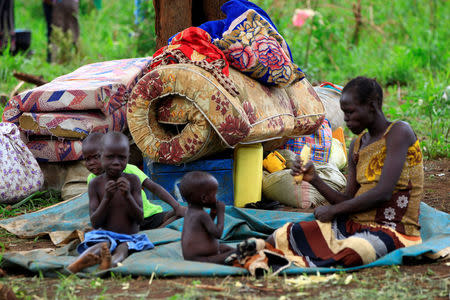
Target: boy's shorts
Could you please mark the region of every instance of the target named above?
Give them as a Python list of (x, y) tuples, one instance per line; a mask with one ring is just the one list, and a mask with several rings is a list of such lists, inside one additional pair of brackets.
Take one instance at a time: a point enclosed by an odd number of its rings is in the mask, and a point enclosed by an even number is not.
[(151, 249), (155, 247), (148, 239), (147, 235), (143, 234), (132, 234), (134, 235), (122, 234), (105, 230), (95, 230), (85, 233), (84, 237), (84, 241), (78, 245), (77, 250), (80, 255), (82, 253), (90, 247), (96, 244), (104, 242), (109, 242), (110, 246), (110, 251), (111, 253), (117, 248), (118, 244), (126, 242), (129, 250), (137, 251), (141, 251)]
[(144, 219), (140, 226), (140, 230), (146, 230), (158, 228), (164, 221), (165, 217), (169, 212), (170, 211), (163, 211), (163, 212), (152, 215)]

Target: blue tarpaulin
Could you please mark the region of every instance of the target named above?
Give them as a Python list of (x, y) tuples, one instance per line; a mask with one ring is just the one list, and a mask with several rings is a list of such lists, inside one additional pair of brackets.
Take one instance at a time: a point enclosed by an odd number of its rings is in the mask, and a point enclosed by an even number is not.
[[(155, 249), (131, 254), (120, 266), (96, 274), (100, 275), (110, 271), (117, 274), (128, 275), (145, 275), (149, 276), (153, 273), (159, 276), (221, 276), (247, 274), (246, 269), (213, 264), (187, 261), (183, 260), (180, 241), (183, 219), (179, 219), (166, 228), (143, 231), (155, 245)], [(87, 193), (76, 198), (37, 212), (23, 215), (13, 218), (0, 221), (0, 226), (17, 235), (30, 237), (57, 232), (69, 233), (75, 230), (83, 230), (90, 226)], [(422, 203), (420, 217), (422, 244), (396, 250), (368, 265), (345, 269), (325, 268), (302, 268), (291, 266), (283, 272), (289, 274), (316, 273), (317, 271), (324, 273), (353, 270), (376, 266), (402, 264), (404, 257), (416, 257), (426, 253), (436, 253), (450, 247), (450, 236), (449, 215)], [(227, 206), (222, 241), (232, 245), (249, 237), (265, 238), (275, 230), (288, 222), (308, 221), (315, 219), (311, 213), (306, 213), (245, 209)], [(47, 276), (54, 276), (60, 273), (69, 273), (65, 268), (76, 259), (77, 254), (74, 250), (76, 244), (72, 243), (66, 246), (55, 249), (40, 249), (24, 252), (8, 252), (4, 253), (2, 262), (6, 267), (21, 266), (33, 272), (41, 272)], [(96, 267), (91, 267), (85, 272), (94, 272)]]

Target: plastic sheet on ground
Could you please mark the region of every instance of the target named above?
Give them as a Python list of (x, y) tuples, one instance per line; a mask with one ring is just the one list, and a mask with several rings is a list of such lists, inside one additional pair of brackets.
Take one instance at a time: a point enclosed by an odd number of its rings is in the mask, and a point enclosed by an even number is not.
[[(99, 276), (107, 274), (111, 271), (116, 274), (149, 276), (153, 273), (159, 276), (222, 276), (248, 274), (245, 269), (206, 263), (183, 261), (180, 242), (183, 218), (171, 224), (166, 228), (144, 231), (155, 245), (155, 249), (132, 254), (120, 266), (103, 272), (95, 273), (96, 267), (88, 268), (81, 276), (91, 272)], [(49, 234), (69, 235), (84, 230), (90, 226), (88, 213), (88, 198), (86, 193), (78, 197), (40, 211), (0, 221), (0, 226), (19, 236), (26, 237)], [(287, 274), (324, 273), (386, 265), (402, 264), (405, 257), (418, 257), (426, 253), (437, 253), (443, 250), (448, 250), (450, 243), (450, 223), (449, 215), (422, 203), (420, 219), (423, 243), (415, 246), (399, 249), (387, 255), (368, 265), (345, 269), (323, 268), (301, 268), (292, 266), (283, 272)], [(226, 208), (225, 225), (222, 241), (232, 245), (249, 237), (256, 237), (265, 238), (277, 228), (290, 221), (304, 221), (313, 220), (312, 214), (292, 212), (259, 210), (236, 208), (230, 206)], [(68, 274), (66, 267), (77, 258), (74, 249), (77, 243), (73, 241), (67, 245), (54, 249), (40, 249), (22, 252), (4, 252), (2, 263), (4, 267), (21, 267), (37, 273), (41, 271), (44, 276), (56, 276), (60, 273)]]

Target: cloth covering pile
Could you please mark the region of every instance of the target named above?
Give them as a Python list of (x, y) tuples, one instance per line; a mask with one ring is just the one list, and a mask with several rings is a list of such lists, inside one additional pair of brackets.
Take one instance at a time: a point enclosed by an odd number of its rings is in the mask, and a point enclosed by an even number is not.
[(77, 160), (81, 159), (81, 140), (91, 132), (122, 131), (127, 128), (126, 115), (126, 103), (132, 89), (148, 68), (151, 62), (151, 57), (109, 61), (96, 63), (83, 66), (73, 72), (55, 79), (49, 83), (24, 92), (10, 99), (4, 111), (3, 122), (12, 122), (19, 126), (28, 147), (36, 158), (40, 161), (56, 162)]
[[(62, 246), (55, 249), (38, 249), (20, 252), (3, 252), (2, 268), (12, 268), (23, 267), (35, 273), (41, 272), (45, 276), (58, 276), (58, 274), (68, 274), (66, 267), (75, 260), (78, 254), (75, 249), (85, 230), (90, 227), (89, 217), (88, 198), (86, 194), (39, 211), (0, 221), (1, 227), (18, 236), (31, 238), (48, 234), (54, 243)], [(97, 275), (107, 275), (110, 271), (116, 274), (150, 276), (154, 273), (158, 276), (222, 276), (248, 274), (247, 270), (242, 268), (183, 260), (180, 244), (183, 219), (179, 219), (165, 228), (143, 231), (154, 245), (155, 249), (134, 253), (126, 258), (121, 266), (97, 273)], [(384, 256), (369, 264), (350, 268), (329, 268), (321, 267), (301, 268), (292, 263), (289, 267), (280, 271), (285, 274), (324, 273), (347, 271), (377, 266), (410, 263), (420, 259), (424, 255), (435, 259), (448, 255), (450, 242), (450, 220), (449, 215), (422, 203), (420, 209), (420, 217), (422, 244), (398, 249)], [(225, 226), (221, 241), (235, 246), (249, 238), (264, 239), (276, 229), (289, 222), (312, 221), (315, 217), (310, 213), (304, 213), (247, 209), (227, 206), (225, 213)], [(96, 267), (85, 269), (86, 273), (96, 271)], [(161, 203), (165, 209), (169, 209), (168, 205)], [(44, 217), (46, 221), (42, 223)]]

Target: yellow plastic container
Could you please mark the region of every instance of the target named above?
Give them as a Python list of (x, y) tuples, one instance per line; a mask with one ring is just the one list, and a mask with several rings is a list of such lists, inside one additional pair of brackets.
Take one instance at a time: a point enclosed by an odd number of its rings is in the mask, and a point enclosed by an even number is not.
[(271, 173), (273, 173), (282, 170), (286, 168), (286, 161), (282, 155), (276, 151), (274, 151), (267, 155), (265, 159), (263, 161), (263, 167)]
[(243, 207), (248, 203), (252, 203), (261, 201), (263, 170), (263, 148), (261, 143), (248, 145), (241, 145), (236, 148), (234, 152), (234, 205), (237, 207)]

